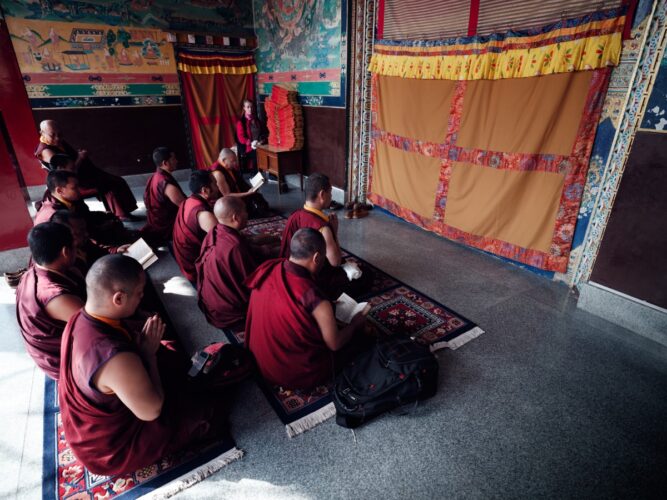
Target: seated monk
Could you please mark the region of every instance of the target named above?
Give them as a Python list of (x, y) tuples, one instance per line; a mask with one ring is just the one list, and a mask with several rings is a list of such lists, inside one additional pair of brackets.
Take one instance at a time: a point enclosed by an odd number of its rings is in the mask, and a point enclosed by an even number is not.
[(60, 363), (60, 347), (63, 331), (69, 318), (83, 306), (86, 296), (84, 279), (80, 272), (73, 266), (75, 255), (72, 235), (68, 227), (47, 221), (32, 228), (27, 237), (32, 257), (32, 264), (22, 277), (16, 292), (16, 309), (18, 323), (28, 352), (39, 368), (54, 380), (58, 380)]
[[(49, 164), (52, 170), (66, 170), (76, 174), (77, 170), (74, 161), (67, 155), (58, 153), (53, 155), (50, 160)], [(79, 190), (81, 198), (85, 198), (98, 195), (97, 189), (82, 187), (80, 182), (79, 185)], [(47, 189), (44, 196), (48, 193), (48, 189)]]
[(232, 327), (245, 320), (249, 296), (249, 292), (243, 282), (257, 267), (249, 245), (245, 238), (240, 232), (246, 225), (248, 216), (245, 204), (237, 197), (222, 197), (215, 204), (214, 213), (218, 223), (215, 228), (206, 235), (202, 244), (200, 256), (196, 262), (198, 302), (209, 323), (219, 328)]
[(196, 278), (195, 262), (200, 253), (202, 241), (208, 232), (216, 226), (217, 220), (213, 214), (212, 205), (220, 195), (216, 182), (210, 172), (201, 170), (192, 172), (189, 184), (192, 195), (185, 200), (179, 207), (173, 230), (173, 251), (175, 259), (185, 277), (194, 284)]
[(313, 228), (321, 233), (326, 243), (326, 260), (317, 278), (318, 284), (331, 300), (335, 300), (349, 286), (349, 281), (345, 273), (340, 266), (342, 262), (342, 254), (338, 239), (338, 220), (335, 214), (328, 215), (322, 211), (330, 207), (332, 199), (332, 186), (327, 176), (319, 173), (309, 175), (305, 183), (305, 202), (304, 207), (295, 211), (288, 219), (282, 236), (280, 253), (280, 257), (290, 258), (290, 243), (294, 234), (301, 228)]
[(62, 421), (66, 438), (75, 456), (93, 473), (104, 475), (128, 473), (150, 465), (160, 458), (189, 446), (210, 442), (227, 437), (227, 413), (228, 401), (217, 380), (199, 381), (189, 380), (186, 374), (189, 366), (188, 361), (161, 341), (166, 326), (156, 314), (148, 318), (140, 330), (124, 320), (133, 315), (142, 297), (146, 278), (141, 265), (132, 258), (120, 255), (108, 255), (96, 261), (86, 277), (87, 295), (85, 306), (70, 319), (63, 335), (59, 392)]
[(267, 382), (288, 389), (306, 389), (333, 381), (333, 351), (338, 351), (350, 341), (355, 330), (363, 325), (368, 308), (356, 315), (348, 325), (339, 330), (336, 322), (332, 305), (317, 285), (314, 278), (327, 260), (325, 239), (321, 233), (311, 228), (304, 228), (295, 232), (290, 245), (290, 258), (270, 260), (261, 265), (245, 282), (251, 291), (245, 334), (245, 344), (254, 355), (260, 372)]
[(47, 174), (47, 190), (41, 202), (35, 203), (38, 208), (34, 221), (35, 225), (45, 222), (49, 222), (54, 213), (58, 210), (67, 210), (78, 213), (85, 219), (91, 235), (95, 240), (106, 243), (126, 242), (133, 239), (133, 235), (123, 227), (122, 223), (114, 216), (105, 212), (91, 211), (81, 197), (78, 185), (78, 178), (76, 174), (67, 170), (53, 170)]
[(129, 248), (130, 244), (126, 244), (118, 246), (106, 245), (98, 243), (90, 238), (88, 232), (85, 218), (81, 214), (67, 210), (57, 210), (52, 216), (50, 221), (67, 226), (72, 233), (75, 251), (75, 260), (74, 265), (84, 277), (96, 260), (103, 256), (115, 253), (124, 253)]
[(147, 224), (141, 229), (140, 234), (150, 245), (158, 245), (167, 241), (172, 238), (174, 224), (179, 207), (186, 197), (180, 186), (171, 173), (177, 169), (178, 162), (174, 152), (166, 147), (157, 147), (153, 153), (153, 160), (157, 168), (155, 173), (149, 179), (144, 194), (144, 199), (147, 217)]
[(100, 194), (107, 210), (111, 212), (122, 220), (133, 220), (131, 212), (137, 209), (136, 201), (127, 183), (122, 177), (111, 174), (95, 166), (90, 159), (86, 150), (77, 151), (63, 139), (58, 124), (53, 120), (45, 120), (40, 123), (40, 142), (35, 152), (35, 156), (41, 161), (51, 164), (53, 155), (58, 154), (64, 154), (74, 162), (77, 174), (82, 188), (89, 192), (93, 190)]
[(243, 177), (241, 173), (237, 156), (230, 148), (223, 148), (220, 153), (218, 159), (209, 169), (213, 174), (215, 178), (222, 196), (239, 197), (243, 199), (245, 203), (250, 217), (254, 218), (266, 216), (269, 209), (268, 203), (260, 193), (256, 193), (250, 192), (250, 187)]

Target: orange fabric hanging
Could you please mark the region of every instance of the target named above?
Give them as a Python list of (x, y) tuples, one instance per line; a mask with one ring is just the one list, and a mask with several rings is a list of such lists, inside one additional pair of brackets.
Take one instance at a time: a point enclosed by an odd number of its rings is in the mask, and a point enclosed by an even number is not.
[(220, 150), (225, 147), (231, 147), (236, 144), (235, 131), (235, 123), (241, 112), (243, 99), (254, 100), (254, 84), (252, 71), (257, 71), (252, 60), (252, 66), (248, 66), (248, 56), (235, 56), (239, 60), (235, 63), (234, 56), (199, 55), (195, 56), (180, 54), (178, 63), (189, 123), (192, 143), (197, 168), (202, 169), (206, 168), (216, 161)]

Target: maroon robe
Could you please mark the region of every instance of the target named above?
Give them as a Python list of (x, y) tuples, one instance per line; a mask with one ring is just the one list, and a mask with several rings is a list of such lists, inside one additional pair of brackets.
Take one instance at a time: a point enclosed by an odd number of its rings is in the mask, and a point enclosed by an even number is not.
[[(218, 171), (222, 173), (229, 188), (232, 193), (245, 193), (252, 188), (245, 180), (240, 171), (228, 169), (223, 166), (217, 161), (208, 168), (209, 172)], [(268, 201), (259, 193), (255, 193), (243, 198), (247, 210), (250, 218), (266, 216), (266, 212), (269, 208)], [(221, 193), (223, 197), (225, 195)]]
[(66, 323), (51, 317), (46, 310), (47, 304), (52, 300), (62, 295), (72, 295), (80, 298), (84, 302), (86, 298), (85, 282), (78, 270), (72, 269), (65, 273), (61, 274), (32, 265), (23, 276), (16, 291), (16, 309), (17, 319), (25, 344), (28, 353), (42, 371), (55, 380), (59, 378), (61, 339)]
[(175, 222), (173, 232), (173, 249), (174, 257), (180, 268), (182, 273), (189, 281), (194, 282), (197, 275), (195, 266), (195, 262), (200, 253), (202, 242), (207, 233), (201, 228), (198, 219), (199, 212), (205, 211), (212, 212), (209, 202), (197, 194), (193, 194), (184, 201), (179, 208)]
[(245, 320), (246, 312), (249, 298), (249, 291), (243, 282), (257, 267), (244, 238), (238, 231), (223, 224), (219, 224), (206, 235), (202, 244), (201, 253), (196, 263), (197, 285), (200, 309), (204, 312), (209, 323), (219, 328), (226, 328)]
[(285, 259), (273, 259), (262, 264), (246, 282), (251, 291), (245, 334), (246, 345), (254, 355), (260, 372), (267, 382), (291, 389), (306, 389), (331, 381), (333, 376), (332, 353), (327, 346), (312, 312), (321, 301), (326, 299), (317, 287), (308, 270)]
[(86, 219), (86, 223), (90, 224), (90, 210), (83, 200), (79, 200), (71, 203), (71, 206), (69, 207), (55, 197), (49, 192), (47, 191), (40, 203), (34, 221), (34, 225), (46, 222), (50, 222), (52, 215), (59, 210), (68, 210), (75, 211)]
[(66, 142), (61, 140), (61, 146), (48, 145), (40, 141), (35, 153), (36, 157), (41, 160), (43, 150), (50, 150), (58, 154), (64, 154), (73, 160), (77, 169), (77, 174), (81, 186), (88, 196), (91, 189), (96, 190), (102, 198), (105, 208), (121, 218), (129, 216), (131, 212), (137, 209), (136, 201), (127, 183), (122, 177), (111, 174), (95, 166), (89, 158), (80, 158), (76, 150)]
[(175, 222), (179, 207), (170, 200), (166, 195), (165, 190), (168, 185), (172, 185), (178, 188), (185, 198), (185, 196), (178, 183), (170, 173), (160, 167), (156, 171), (149, 179), (144, 194), (144, 200), (146, 208), (147, 219), (147, 223), (141, 230), (141, 235), (151, 244), (161, 243), (171, 239)]
[(113, 394), (103, 394), (92, 386), (92, 381), (98, 369), (119, 352), (133, 352), (142, 357), (137, 345), (138, 331), (128, 330), (127, 324), (123, 324), (124, 329), (119, 329), (89, 315), (82, 309), (70, 319), (63, 335), (59, 393), (62, 421), (67, 440), (74, 454), (91, 471), (97, 474), (112, 475), (132, 472), (152, 464), (162, 457), (190, 445), (227, 436), (227, 411), (221, 394), (204, 390), (197, 393), (193, 384), (188, 384), (186, 374), (188, 363), (174, 352), (161, 347), (158, 351), (158, 367), (165, 395), (165, 400), (160, 416), (152, 421), (141, 421)]
[[(297, 210), (289, 217), (282, 235), (279, 257), (289, 258), (290, 254), (290, 245), (292, 237), (299, 229), (306, 228), (311, 228), (321, 232), (323, 227), (331, 227), (328, 221), (324, 219), (319, 215), (303, 208)], [(331, 266), (328, 260), (326, 260), (316, 279), (317, 286), (332, 300), (336, 300), (343, 292), (349, 292), (352, 286), (344, 270), (339, 266)], [(332, 234), (335, 234), (332, 228)]]

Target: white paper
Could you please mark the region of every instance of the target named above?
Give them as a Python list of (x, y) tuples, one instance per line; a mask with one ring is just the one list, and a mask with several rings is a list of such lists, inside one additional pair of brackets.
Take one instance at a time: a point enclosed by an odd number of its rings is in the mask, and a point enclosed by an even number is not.
[(124, 255), (131, 257), (138, 261), (145, 270), (151, 265), (158, 260), (158, 258), (150, 247), (143, 238), (140, 238), (129, 247)]
[(255, 192), (265, 183), (265, 179), (264, 178), (260, 172), (257, 173), (257, 174), (250, 179), (251, 187), (250, 192)]
[(336, 300), (336, 311), (335, 315), (337, 320), (347, 324), (350, 323), (354, 316), (363, 310), (368, 303), (366, 302), (358, 303), (351, 297), (344, 293)]
[(344, 263), (341, 267), (345, 272), (347, 276), (349, 281), (360, 278), (362, 274), (362, 272), (358, 265), (354, 262), (349, 261)]

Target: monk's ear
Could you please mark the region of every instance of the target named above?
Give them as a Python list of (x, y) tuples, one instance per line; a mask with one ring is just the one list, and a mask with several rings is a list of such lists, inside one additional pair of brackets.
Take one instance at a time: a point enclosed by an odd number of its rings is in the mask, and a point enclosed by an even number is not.
[(120, 306), (124, 305), (125, 301), (125, 296), (126, 294), (122, 291), (116, 291), (112, 296), (112, 301), (115, 306)]

